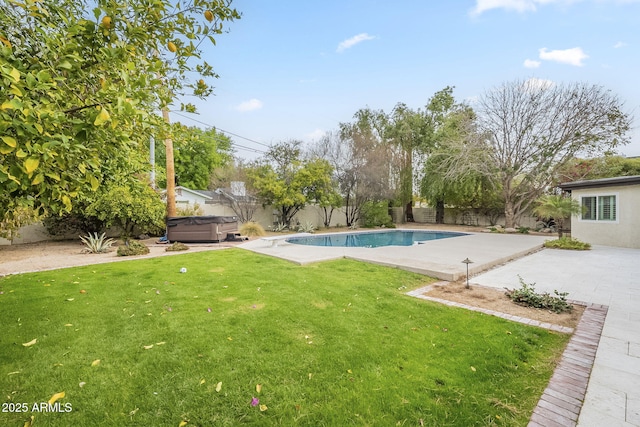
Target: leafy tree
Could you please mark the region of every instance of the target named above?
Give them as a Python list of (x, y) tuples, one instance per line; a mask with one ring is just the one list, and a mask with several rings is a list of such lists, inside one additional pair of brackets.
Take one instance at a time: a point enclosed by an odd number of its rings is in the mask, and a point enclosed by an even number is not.
[(540, 84), (530, 80), (510, 82), (487, 92), (479, 101), (477, 128), (469, 127), (464, 138), (458, 141), (456, 153), (445, 160), (447, 179), (454, 179), (477, 173), (482, 174), (496, 191), (500, 191), (505, 203), (505, 224), (508, 229), (514, 227), (517, 220), (552, 183), (560, 168), (580, 153), (593, 154), (608, 151), (629, 141), (626, 135), (631, 122), (620, 100), (610, 92), (597, 85), (579, 84), (558, 85)]
[(492, 196), (487, 184), (481, 174), (470, 171), (463, 176), (451, 177), (447, 175), (448, 159), (455, 155), (467, 134), (474, 127), (475, 114), (469, 106), (456, 102), (453, 93), (453, 87), (447, 87), (436, 93), (430, 99), (426, 107), (425, 116), (428, 131), (423, 151), (425, 158), (420, 185), (420, 195), (426, 198), (436, 207), (436, 223), (443, 223), (445, 203), (462, 208), (472, 208), (484, 210), (493, 205), (496, 198)]
[[(189, 91), (200, 98), (208, 95), (212, 89), (203, 79), (217, 77), (211, 66), (200, 58), (201, 42), (223, 32), (223, 22), (239, 18), (238, 12), (230, 7), (230, 0), (204, 0), (182, 3), (165, 0), (23, 0), (0, 1), (0, 154), (2, 158), (0, 165), (0, 217), (11, 218), (20, 206), (33, 208), (37, 212), (69, 212), (80, 195), (98, 189), (104, 177), (101, 165), (106, 159), (121, 156), (130, 148), (146, 143), (147, 136), (162, 125), (155, 111), (168, 107), (179, 95)], [(190, 111), (193, 106), (183, 105)]]
[(427, 141), (428, 124), (421, 111), (414, 111), (402, 103), (398, 103), (388, 118), (389, 122), (385, 132), (390, 144), (398, 149), (396, 162), (398, 182), (398, 197), (403, 210), (403, 219), (408, 222), (414, 222), (413, 214), (414, 160), (414, 154), (419, 150), (423, 150)]
[[(178, 184), (191, 189), (208, 189), (211, 178), (216, 169), (220, 168), (231, 162), (232, 147), (230, 138), (218, 132), (214, 128), (203, 130), (197, 127), (188, 127), (176, 122), (172, 127), (171, 137), (174, 147), (175, 178)], [(161, 166), (165, 161), (165, 147), (161, 145), (156, 145), (156, 161)], [(160, 174), (164, 179), (158, 179), (158, 185), (163, 188), (166, 184), (166, 177), (161, 169)]]
[(574, 214), (578, 214), (582, 212), (582, 207), (580, 203), (569, 196), (550, 194), (542, 196), (536, 200), (536, 205), (533, 210), (534, 213), (547, 220), (552, 219), (555, 221), (559, 238), (563, 238), (563, 231), (564, 221), (569, 218)]
[(132, 236), (134, 231), (137, 230), (143, 233), (157, 234), (164, 229), (165, 207), (160, 197), (147, 183), (136, 180), (122, 185), (114, 185), (98, 192), (96, 199), (86, 208), (86, 213), (103, 221), (106, 227), (117, 226), (122, 232), (122, 236), (126, 239)]
[(352, 226), (360, 220), (362, 208), (366, 202), (388, 200), (393, 196), (392, 177), (392, 169), (390, 165), (390, 147), (385, 138), (385, 131), (388, 125), (388, 118), (383, 111), (366, 108), (355, 112), (353, 123), (340, 123), (338, 146), (334, 146), (334, 158), (337, 158), (340, 164), (336, 170), (338, 182), (343, 199), (347, 225)]
[(262, 161), (247, 171), (251, 184), (264, 206), (271, 205), (280, 211), (280, 220), (289, 227), (293, 217), (306, 205), (313, 202), (321, 202), (325, 197), (325, 192), (330, 188), (332, 169), (326, 160), (319, 159), (301, 160), (300, 140), (280, 143), (274, 146), (269, 150)]
[(622, 156), (607, 154), (605, 156), (588, 159), (584, 159), (576, 158), (571, 160), (558, 171), (557, 183), (581, 180), (606, 178), (622, 176), (629, 176), (640, 175), (640, 157), (627, 158)]

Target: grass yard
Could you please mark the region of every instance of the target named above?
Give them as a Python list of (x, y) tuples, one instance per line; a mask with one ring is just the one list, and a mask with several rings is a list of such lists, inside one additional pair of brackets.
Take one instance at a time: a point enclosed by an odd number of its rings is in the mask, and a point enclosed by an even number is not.
[[(532, 412), (569, 337), (466, 310), (452, 308), (402, 295), (406, 290), (426, 284), (430, 279), (408, 272), (347, 260), (303, 266), (237, 249), (229, 249), (4, 277), (0, 281), (0, 426), (21, 426), (33, 415), (35, 426), (180, 426), (233, 426), (237, 425), (372, 426), (526, 426)], [(34, 412), (33, 407), (61, 392), (66, 394), (51, 406), (60, 412)]]

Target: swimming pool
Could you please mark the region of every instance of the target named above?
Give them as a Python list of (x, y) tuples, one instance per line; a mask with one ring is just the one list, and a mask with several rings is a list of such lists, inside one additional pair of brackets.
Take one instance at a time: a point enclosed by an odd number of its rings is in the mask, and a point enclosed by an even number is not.
[(303, 245), (316, 246), (351, 247), (364, 247), (369, 248), (385, 246), (410, 246), (426, 241), (455, 237), (467, 235), (467, 233), (420, 230), (387, 230), (383, 231), (366, 232), (350, 233), (340, 233), (324, 235), (297, 237), (286, 239), (286, 242)]

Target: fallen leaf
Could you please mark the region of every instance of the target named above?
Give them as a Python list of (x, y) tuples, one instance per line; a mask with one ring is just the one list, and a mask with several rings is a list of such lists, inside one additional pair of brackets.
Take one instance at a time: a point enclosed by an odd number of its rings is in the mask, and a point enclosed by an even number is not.
[(56, 393), (49, 399), (48, 404), (51, 405), (56, 402), (56, 401), (65, 397), (65, 393), (63, 390), (62, 392)]
[(261, 393), (262, 385), (260, 384), (256, 384), (256, 391), (257, 393)]
[(92, 368), (93, 367), (100, 365), (101, 361), (100, 359), (97, 359), (95, 360), (91, 363)]
[(221, 390), (222, 386), (222, 382), (218, 382), (215, 389), (218, 394)]
[(476, 368), (472, 366), (470, 367), (473, 372), (476, 372)]
[(74, 325), (72, 324), (68, 323), (63, 326), (67, 327), (71, 327)]
[(160, 342), (156, 343), (157, 346), (166, 344), (166, 342), (162, 341), (164, 342)]
[(202, 379), (199, 384), (201, 385), (205, 383), (207, 381), (204, 379)]
[(228, 340), (231, 341), (233, 340), (231, 337), (227, 337)]
[(353, 373), (351, 369), (349, 369), (346, 371), (350, 374), (352, 374)]
[(48, 283), (47, 283), (42, 286), (48, 287), (52, 286)]
[(68, 301), (70, 302), (75, 300), (73, 299), (75, 298), (69, 298), (65, 300)]
[(146, 350), (153, 348), (154, 345), (152, 343), (151, 345), (144, 346), (142, 347)]
[(82, 388), (83, 388), (86, 383), (86, 382), (83, 381), (79, 383), (79, 387)]
[(31, 415), (24, 424), (23, 427), (31, 427), (35, 418), (35, 416)]
[(18, 374), (22, 372), (18, 371), (13, 371), (15, 372), (11, 372), (7, 374), (8, 376)]
[(87, 293), (86, 290), (82, 289), (83, 290), (80, 290), (81, 295), (82, 294), (86, 294)]
[(33, 339), (33, 340), (26, 343), (21, 344), (26, 347), (32, 346), (33, 345), (37, 343), (37, 339)]
[(263, 412), (267, 410), (268, 409), (267, 405), (262, 404), (262, 405), (259, 406), (260, 411)]
[(313, 374), (312, 373), (308, 373), (308, 377), (310, 381), (311, 379)]
[(186, 421), (182, 420), (179, 424), (179, 426), (177, 427), (183, 427), (187, 425), (189, 423)]

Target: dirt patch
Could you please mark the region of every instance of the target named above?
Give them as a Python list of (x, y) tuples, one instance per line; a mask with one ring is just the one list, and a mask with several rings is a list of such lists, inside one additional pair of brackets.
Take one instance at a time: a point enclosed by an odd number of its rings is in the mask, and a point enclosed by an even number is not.
[(189, 244), (189, 251), (165, 252), (167, 245), (156, 244), (156, 238), (140, 241), (150, 248), (149, 255), (120, 257), (116, 253), (117, 245), (114, 245), (113, 250), (106, 253), (96, 254), (86, 253), (84, 245), (78, 241), (52, 241), (6, 246), (0, 246), (0, 276), (19, 273), (50, 270), (61, 268), (130, 260), (163, 256), (170, 256), (193, 252), (226, 248), (239, 244), (241, 242), (228, 242), (205, 244)]
[(493, 310), (503, 313), (549, 323), (556, 325), (570, 327), (575, 329), (584, 311), (584, 306), (574, 304), (572, 312), (558, 314), (551, 311), (528, 307), (521, 306), (514, 303), (505, 295), (503, 290), (476, 285), (472, 285), (467, 289), (464, 282), (450, 282), (442, 285), (434, 285), (425, 295), (432, 297), (456, 302), (472, 306)]

